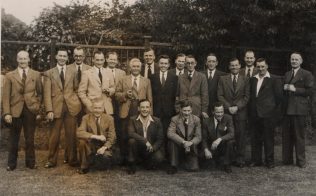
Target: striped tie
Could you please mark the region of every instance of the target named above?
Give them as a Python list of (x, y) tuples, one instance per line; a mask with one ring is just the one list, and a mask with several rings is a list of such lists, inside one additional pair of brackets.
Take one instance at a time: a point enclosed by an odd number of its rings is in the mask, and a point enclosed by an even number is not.
[(132, 94), (134, 99), (138, 99), (137, 83), (137, 79), (135, 76), (133, 83), (132, 90)]

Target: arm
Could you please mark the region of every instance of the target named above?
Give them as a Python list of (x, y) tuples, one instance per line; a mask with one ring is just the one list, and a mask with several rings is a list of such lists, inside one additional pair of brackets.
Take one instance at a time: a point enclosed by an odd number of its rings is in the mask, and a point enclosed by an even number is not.
[(115, 97), (118, 102), (123, 103), (127, 101), (127, 93), (122, 90), (124, 90), (123, 87), (123, 83), (124, 79), (120, 79), (116, 87), (115, 93)]
[(202, 74), (202, 82), (201, 87), (200, 91), (201, 89), (200, 95), (201, 93), (201, 104), (202, 112), (203, 112), (207, 113), (208, 111), (209, 102), (208, 87), (208, 83), (206, 78), (204, 74)]
[(86, 70), (85, 72), (83, 72), (80, 84), (79, 85), (78, 91), (78, 95), (81, 100), (83, 103), (88, 109), (92, 107), (92, 103), (90, 99), (87, 96), (88, 86), (89, 82), (88, 73)]
[(208, 141), (210, 141), (209, 135), (208, 132), (208, 128), (206, 120), (203, 121), (202, 136), (202, 149), (208, 149)]
[(314, 83), (314, 79), (311, 73), (310, 72), (306, 72), (304, 83), (304, 87), (296, 87), (295, 86), (296, 90), (294, 93), (295, 95), (307, 97), (307, 96), (311, 96), (312, 95), (312, 91)]
[(245, 85), (243, 90), (243, 94), (242, 98), (238, 100), (236, 104), (238, 108), (238, 110), (240, 110), (247, 106), (248, 100), (249, 102), (250, 94), (250, 83), (248, 79), (245, 79), (244, 82)]
[(130, 119), (128, 125), (127, 132), (128, 130), (128, 136), (131, 138), (135, 139), (135, 140), (144, 144), (146, 144), (147, 140), (147, 139), (137, 133), (136, 132), (135, 127), (133, 121), (133, 119)]
[(232, 116), (227, 116), (228, 119), (226, 124), (227, 130), (227, 134), (221, 137), (222, 140), (225, 141), (229, 140), (234, 139), (234, 128), (233, 121), (231, 117)]
[(52, 112), (53, 111), (52, 100), (52, 86), (51, 88), (52, 84), (51, 81), (50, 74), (51, 73), (47, 72), (45, 73), (44, 74), (44, 102), (45, 110), (48, 114), (48, 112)]
[(224, 90), (224, 78), (222, 77), (220, 77), (220, 80), (219, 80), (217, 92), (218, 100), (224, 104), (224, 108), (227, 109), (232, 106), (231, 105), (227, 100), (226, 101)]
[(77, 132), (77, 138), (79, 139), (83, 139), (87, 140), (90, 139), (90, 138), (93, 134), (87, 131), (88, 127), (87, 121), (88, 122), (87, 116), (84, 116), (81, 123), (80, 127), (78, 127)]
[(173, 119), (172, 117), (171, 122), (168, 129), (167, 136), (169, 139), (177, 143), (177, 144), (182, 146), (184, 141), (186, 141), (176, 133), (176, 132), (177, 127), (176, 126), (177, 123), (174, 117)]
[(12, 83), (10, 79), (9, 80), (9, 75), (6, 75), (4, 79), (4, 84), (2, 97), (3, 95), (2, 99), (3, 113), (4, 118), (7, 115), (11, 115), (10, 103), (10, 99), (12, 87)]
[(164, 137), (162, 125), (160, 121), (160, 120), (157, 119), (157, 131), (156, 129), (157, 139), (156, 141), (153, 145), (152, 143), (153, 151), (157, 151), (160, 148), (164, 141)]
[(193, 139), (190, 141), (193, 142), (194, 145), (198, 145), (201, 141), (202, 137), (201, 134), (202, 136), (201, 129), (201, 125), (200, 120), (197, 116), (195, 119), (194, 125), (195, 129), (195, 135)]
[(36, 82), (36, 92), (37, 96), (39, 99), (40, 103), (42, 103), (43, 93), (43, 89), (42, 78), (42, 74), (40, 73), (38, 73), (38, 76)]

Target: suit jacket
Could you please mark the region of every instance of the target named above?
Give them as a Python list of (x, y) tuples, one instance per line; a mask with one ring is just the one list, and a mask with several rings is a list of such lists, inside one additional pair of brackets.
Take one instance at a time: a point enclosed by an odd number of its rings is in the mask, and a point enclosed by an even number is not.
[(216, 129), (214, 121), (214, 115), (209, 118), (204, 120), (203, 122), (203, 126), (202, 135), (203, 133), (202, 141), (202, 145), (203, 149), (210, 147), (213, 142), (214, 141), (219, 138), (223, 139), (222, 140), (222, 141), (226, 141), (234, 139), (234, 126), (233, 121), (231, 116), (227, 114), (224, 114), (224, 115), (219, 123), (217, 127), (217, 131)]
[[(116, 135), (113, 117), (107, 114), (103, 113), (101, 114), (100, 125), (100, 134), (105, 136), (106, 137), (106, 141), (104, 145), (105, 147), (110, 148), (115, 144), (116, 140)], [(96, 118), (93, 113), (90, 113), (83, 116), (81, 124), (77, 131), (77, 138), (82, 139), (89, 140), (92, 135), (97, 135), (97, 129)]]
[[(79, 86), (78, 93), (79, 96), (83, 103), (89, 111), (90, 109), (91, 111), (92, 103), (93, 99), (101, 97), (103, 101), (104, 107), (105, 110), (107, 114), (113, 114), (113, 108), (111, 96), (114, 95), (115, 91), (115, 86), (113, 76), (107, 72), (105, 72), (105, 69), (102, 69), (102, 84), (98, 75), (98, 71), (97, 73), (94, 67), (90, 69), (83, 72), (81, 81)], [(102, 92), (104, 88), (105, 89), (108, 89), (109, 87), (110, 91), (109, 96)]]
[[(122, 78), (119, 82), (116, 88), (115, 98), (119, 103), (120, 104), (119, 109), (119, 114), (120, 118), (126, 118), (128, 115), (131, 102), (131, 101), (127, 96), (127, 91), (132, 89), (133, 84), (132, 83), (132, 75), (127, 75)], [(144, 99), (148, 99), (151, 103), (153, 107), (152, 96), (152, 90), (150, 80), (141, 76), (140, 77), (140, 78), (138, 90), (138, 96), (139, 100)]]
[(203, 72), (206, 76), (208, 82), (208, 86), (209, 104), (209, 111), (210, 113), (213, 109), (213, 104), (217, 102), (218, 100), (217, 93), (219, 78), (222, 76), (227, 74), (227, 73), (220, 71), (216, 69), (214, 75), (212, 79), (210, 78), (208, 78), (208, 70), (207, 70)]
[(168, 129), (167, 136), (168, 138), (179, 145), (182, 145), (183, 141), (189, 141), (193, 142), (194, 145), (198, 145), (201, 141), (202, 136), (201, 133), (201, 127), (200, 118), (192, 114), (189, 116), (188, 129), (188, 137), (189, 138), (185, 139), (185, 132), (184, 119), (183, 119), (181, 114), (175, 115), (177, 116), (172, 117), (171, 122)]
[[(308, 71), (301, 68), (299, 68), (299, 69), (294, 77), (291, 82), (292, 85), (293, 83), (296, 89), (296, 92), (292, 93), (286, 93), (287, 97), (287, 99), (286, 114), (291, 115), (307, 115), (309, 110), (310, 110), (309, 97), (312, 93), (313, 83), (314, 85), (314, 80), (312, 74)], [(292, 72), (290, 71), (285, 73), (284, 84), (289, 84), (289, 82), (291, 78)]]
[[(72, 64), (67, 65), (67, 67), (71, 67), (71, 68), (76, 70), (75, 82), (76, 90), (77, 92), (78, 90), (80, 81), (79, 83), (79, 79), (77, 73), (77, 65), (76, 67), (75, 63), (74, 63)], [(81, 72), (82, 73), (87, 70), (91, 68), (91, 66), (86, 64), (82, 64), (82, 68)], [(82, 74), (81, 73), (81, 78), (82, 78)]]
[(250, 86), (247, 77), (243, 76), (239, 74), (237, 81), (236, 93), (235, 91), (234, 93), (233, 83), (231, 78), (231, 74), (227, 74), (229, 75), (221, 76), (218, 85), (218, 89), (217, 94), (218, 96), (218, 100), (224, 104), (224, 107), (226, 111), (226, 113), (229, 113), (228, 108), (232, 106), (237, 106), (238, 108), (237, 115), (236, 113), (236, 118), (240, 120), (247, 120), (247, 104), (249, 100), (250, 90)]
[(175, 113), (175, 101), (176, 97), (177, 81), (177, 76), (174, 74), (170, 73), (170, 71), (167, 71), (167, 77), (164, 86), (162, 86), (160, 79), (160, 72), (155, 73), (151, 78), (151, 84), (152, 88), (153, 100), (154, 105), (153, 110), (154, 116), (160, 117), (160, 118), (164, 116), (167, 117), (171, 117), (176, 114)]
[[(159, 72), (160, 70), (159, 65), (156, 63), (154, 63), (154, 74)], [(145, 68), (146, 64), (142, 64), (141, 70), (141, 74), (144, 78), (145, 74)], [(149, 77), (148, 79), (150, 79)]]
[(136, 120), (138, 116), (134, 116), (130, 118), (127, 130), (128, 132), (129, 138), (133, 138), (134, 139), (138, 142), (142, 143), (145, 145), (147, 141), (152, 145), (154, 151), (156, 151), (163, 147), (164, 140), (164, 136), (161, 122), (160, 122), (159, 118), (152, 116), (152, 117), (154, 121), (150, 123), (147, 129), (147, 138), (144, 138), (143, 126), (140, 120)]
[(5, 79), (3, 90), (3, 115), (10, 114), (15, 118), (20, 117), (22, 112), (24, 104), (25, 103), (27, 107), (33, 114), (37, 114), (40, 109), (42, 99), (43, 89), (41, 79), (41, 75), (40, 73), (29, 68), (28, 71), (24, 87), (23, 86), (22, 80), (17, 69), (6, 74)]
[(270, 78), (266, 77), (263, 80), (262, 84), (258, 93), (258, 97), (256, 94), (257, 90), (257, 84), (258, 80), (255, 76), (250, 79), (250, 98), (249, 105), (250, 113), (250, 117), (254, 117), (256, 116), (262, 118), (270, 118), (274, 117), (276, 118), (280, 116), (281, 116), (280, 109), (282, 108), (280, 108), (282, 101), (282, 85), (281, 81), (278, 77), (271, 74), (270, 73)]
[[(170, 69), (169, 72), (177, 76), (178, 78), (178, 75), (176, 75), (176, 68), (172, 68), (174, 69)], [(187, 70), (186, 69), (182, 70), (184, 71), (183, 74), (188, 74)]]
[(55, 67), (44, 73), (44, 103), (46, 112), (54, 112), (54, 118), (60, 118), (61, 116), (63, 105), (65, 101), (69, 112), (72, 116), (76, 116), (81, 110), (81, 103), (79, 98), (76, 92), (76, 70), (71, 67), (66, 67), (64, 90), (63, 88), (58, 69), (59, 68)]
[[(122, 78), (126, 75), (125, 71), (122, 70), (117, 68), (114, 68), (115, 72), (115, 77), (113, 77), (114, 79), (115, 86), (117, 85)], [(113, 75), (111, 70), (106, 68), (105, 71), (106, 75), (110, 76), (114, 76)]]
[(208, 91), (208, 87), (207, 80), (205, 76), (205, 74), (195, 71), (194, 72), (191, 82), (190, 81), (188, 75), (189, 74), (184, 74), (178, 77), (177, 96), (179, 100), (181, 100), (188, 99), (192, 104), (192, 113), (197, 116), (200, 116), (202, 112), (203, 112), (207, 113), (208, 109), (209, 102)]
[[(244, 67), (240, 69), (239, 74), (245, 76), (247, 76), (246, 69), (246, 67)], [(250, 77), (254, 76), (254, 75), (258, 74), (258, 70), (259, 71), (256, 66), (254, 66), (252, 74)]]

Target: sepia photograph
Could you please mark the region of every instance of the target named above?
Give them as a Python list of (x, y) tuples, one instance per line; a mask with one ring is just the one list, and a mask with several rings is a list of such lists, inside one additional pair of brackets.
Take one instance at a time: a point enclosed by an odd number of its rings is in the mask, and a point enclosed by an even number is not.
[(0, 149), (0, 195), (8, 196), (15, 195), (114, 195), (223, 195), (227, 196), (264, 195), (292, 196), (316, 194), (316, 0), (113, 0), (0, 0), (1, 12)]

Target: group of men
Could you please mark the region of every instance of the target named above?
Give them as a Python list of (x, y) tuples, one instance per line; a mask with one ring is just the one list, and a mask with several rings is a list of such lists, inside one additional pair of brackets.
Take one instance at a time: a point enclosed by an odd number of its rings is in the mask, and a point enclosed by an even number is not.
[[(41, 74), (29, 67), (30, 58), (28, 51), (20, 51), (17, 55), (18, 68), (6, 75), (3, 91), (3, 117), (10, 129), (8, 165), (6, 170), (11, 171), (17, 167), (18, 146), (20, 134), (23, 126), (25, 140), (26, 166), (31, 169), (35, 169), (34, 135), (36, 118), (43, 102), (47, 119), (50, 123), (48, 158), (44, 168), (51, 168), (57, 165), (61, 131), (64, 126), (65, 133), (65, 149), (64, 162), (74, 167), (79, 166), (78, 173), (83, 174), (88, 172), (91, 165), (100, 162), (105, 169), (116, 163), (128, 165), (128, 174), (134, 174), (140, 162), (147, 169), (159, 168), (165, 160), (169, 161), (168, 174), (174, 174), (182, 166), (189, 171), (197, 171), (202, 163), (211, 164), (210, 160), (215, 160), (215, 164), (228, 173), (232, 172), (231, 164), (244, 168), (246, 161), (245, 153), (247, 130), (251, 132), (251, 161), (249, 166), (260, 166), (265, 164), (267, 168), (274, 168), (274, 129), (278, 121), (284, 116), (283, 143), (283, 164), (294, 164), (293, 149), (295, 147), (296, 166), (306, 168), (305, 149), (305, 120), (309, 107), (309, 101), (314, 81), (312, 74), (301, 67), (303, 60), (300, 53), (294, 52), (290, 57), (292, 69), (285, 74), (284, 78), (269, 74), (267, 61), (263, 58), (256, 59), (253, 50), (246, 51), (244, 59), (246, 66), (241, 69), (240, 61), (236, 58), (231, 59), (228, 66), (229, 73), (217, 70), (218, 62), (217, 56), (212, 52), (206, 56), (206, 70), (202, 72), (196, 71), (197, 61), (193, 55), (177, 54), (175, 61), (176, 68), (170, 69), (171, 59), (166, 55), (161, 55), (156, 64), (154, 49), (144, 50), (144, 64), (137, 58), (132, 58), (129, 63), (130, 74), (118, 68), (118, 53), (109, 51), (105, 56), (100, 50), (93, 54), (93, 66), (84, 64), (85, 52), (81, 46), (73, 50), (74, 63), (67, 66), (68, 52), (64, 49), (59, 49), (56, 56), (57, 66)], [(264, 162), (261, 154), (264, 147)]]

